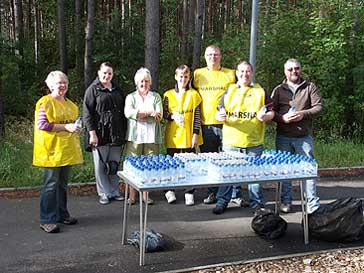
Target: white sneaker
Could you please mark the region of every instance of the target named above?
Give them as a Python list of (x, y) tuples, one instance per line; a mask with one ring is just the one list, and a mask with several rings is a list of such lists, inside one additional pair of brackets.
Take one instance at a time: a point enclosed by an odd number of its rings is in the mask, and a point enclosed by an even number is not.
[(175, 192), (173, 191), (167, 191), (165, 194), (165, 196), (167, 200), (168, 203), (170, 204), (176, 201), (176, 199)]
[(190, 193), (185, 193), (185, 204), (186, 206), (190, 206), (194, 205), (194, 195)]

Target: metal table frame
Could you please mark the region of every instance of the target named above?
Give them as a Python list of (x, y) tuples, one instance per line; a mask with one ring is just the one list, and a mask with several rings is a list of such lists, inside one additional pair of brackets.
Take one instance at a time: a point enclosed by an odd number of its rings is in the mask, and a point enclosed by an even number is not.
[(134, 181), (122, 171), (118, 171), (118, 176), (125, 182), (125, 196), (122, 220), (122, 228), (121, 241), (124, 246), (126, 243), (126, 237), (128, 222), (130, 204), (128, 204), (128, 191), (129, 185), (136, 189), (139, 193), (139, 218), (140, 240), (141, 240), (140, 247), (140, 252), (139, 265), (141, 266), (145, 265), (145, 251), (148, 205), (146, 201), (143, 207), (143, 192), (147, 192), (147, 198), (150, 191), (161, 191), (169, 189), (202, 188), (215, 187), (220, 186), (239, 185), (255, 183), (276, 183), (277, 185), (275, 200), (275, 213), (279, 215), (279, 210), (281, 190), (282, 182), (289, 181), (299, 181), (302, 213), (304, 233), (304, 244), (309, 244), (308, 220), (306, 187), (305, 185), (307, 180), (317, 178), (317, 176), (310, 176), (294, 177), (270, 179), (260, 178), (250, 178), (240, 181), (212, 181), (207, 177), (200, 177), (179, 183), (162, 185), (161, 184), (153, 185), (148, 184), (144, 185)]

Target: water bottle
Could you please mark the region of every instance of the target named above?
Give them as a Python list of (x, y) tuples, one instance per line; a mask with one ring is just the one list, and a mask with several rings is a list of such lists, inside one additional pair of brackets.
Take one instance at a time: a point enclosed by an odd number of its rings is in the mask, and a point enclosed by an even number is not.
[(296, 112), (296, 110), (295, 106), (291, 106), (289, 110), (288, 109), (288, 114), (292, 114)]
[(79, 116), (75, 122), (75, 126), (79, 129), (81, 130), (82, 128), (82, 116), (80, 116), (80, 118)]

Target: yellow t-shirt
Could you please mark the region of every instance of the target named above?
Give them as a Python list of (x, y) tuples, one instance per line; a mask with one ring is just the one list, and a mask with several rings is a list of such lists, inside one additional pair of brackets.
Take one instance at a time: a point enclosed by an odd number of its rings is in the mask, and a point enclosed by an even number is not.
[[(182, 126), (178, 125), (174, 120), (168, 122), (166, 127), (165, 136), (165, 142), (167, 148), (177, 148), (182, 149), (191, 148), (192, 144), (194, 117), (196, 107), (200, 104), (202, 99), (196, 90), (190, 89), (184, 92), (179, 96), (174, 88), (164, 93), (164, 98), (167, 97), (168, 99), (168, 110), (171, 114), (178, 113), (182, 114), (184, 118), (184, 125)], [(203, 144), (201, 130), (199, 134), (198, 144), (201, 145)]]
[(58, 167), (77, 164), (81, 164), (83, 160), (79, 137), (79, 133), (72, 133), (65, 131), (58, 131), (60, 132), (40, 130), (37, 128), (38, 114), (40, 106), (43, 105), (44, 110), (48, 120), (50, 123), (61, 124), (72, 123), (78, 118), (78, 107), (71, 101), (67, 99), (66, 101), (60, 101), (47, 94), (37, 101), (35, 112), (34, 138), (33, 165), (43, 167)]
[(229, 85), (235, 82), (235, 71), (230, 69), (224, 68), (219, 69), (221, 70), (210, 70), (205, 67), (205, 68), (196, 69), (194, 72), (193, 84), (200, 94), (202, 98), (201, 111), (202, 123), (206, 125), (217, 124), (222, 124), (215, 119), (215, 115), (217, 107), (222, 95)]
[(226, 111), (226, 120), (224, 123), (222, 131), (223, 135), (223, 144), (229, 146), (244, 148), (262, 145), (264, 141), (264, 136), (265, 124), (257, 119), (257, 114), (265, 103), (265, 90), (258, 84), (254, 84), (254, 86), (241, 88), (236, 84), (229, 85), (229, 87), (224, 97), (224, 107)]

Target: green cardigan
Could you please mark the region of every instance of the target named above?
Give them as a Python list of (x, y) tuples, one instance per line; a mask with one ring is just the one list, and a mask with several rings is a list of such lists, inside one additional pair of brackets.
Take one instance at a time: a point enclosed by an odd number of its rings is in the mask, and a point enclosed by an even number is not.
[[(135, 91), (127, 95), (125, 102), (124, 114), (127, 119), (127, 127), (126, 140), (128, 141), (135, 142), (137, 135), (137, 114), (138, 112), (136, 103), (136, 99), (137, 91)], [(162, 144), (162, 137), (161, 126), (160, 121), (155, 121), (153, 117), (148, 117), (148, 122), (155, 123), (155, 144)], [(163, 114), (162, 100), (160, 96), (157, 92), (149, 91), (149, 93), (154, 97), (153, 110)]]

